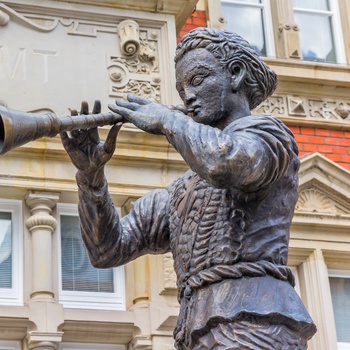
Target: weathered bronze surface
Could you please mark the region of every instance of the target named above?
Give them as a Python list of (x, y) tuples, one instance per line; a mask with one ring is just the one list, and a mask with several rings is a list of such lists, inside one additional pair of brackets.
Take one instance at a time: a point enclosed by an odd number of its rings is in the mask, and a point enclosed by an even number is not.
[[(146, 132), (164, 135), (182, 156), (191, 169), (165, 189), (153, 191), (137, 201), (127, 217), (119, 218), (108, 191), (103, 165), (112, 157), (121, 123), (112, 127), (105, 143), (101, 142), (96, 128), (75, 131), (70, 135), (62, 133), (63, 144), (78, 170), (76, 177), (79, 190), (79, 208), (82, 236), (92, 263), (95, 267), (104, 268), (122, 265), (146, 253), (159, 254), (172, 251), (177, 279), (180, 314), (174, 334), (176, 349), (279, 349), (288, 350), (305, 349), (316, 328), (294, 289), (294, 278), (290, 269), (286, 267), (290, 226), (297, 197), (299, 159), (297, 145), (290, 130), (279, 120), (269, 115), (251, 115), (250, 111), (273, 93), (277, 85), (276, 75), (257, 55), (247, 42), (235, 34), (215, 29), (200, 28), (191, 32), (183, 38), (176, 51), (176, 87), (184, 103), (182, 107), (167, 107), (132, 95), (128, 95), (128, 102), (118, 101), (109, 108)], [(88, 113), (88, 107), (84, 103), (82, 113)], [(93, 113), (99, 113), (95, 106)]]
[(116, 124), (118, 122), (124, 120), (121, 116), (111, 112), (103, 114), (87, 115), (81, 115), (73, 118), (69, 116), (59, 118), (54, 113), (48, 113), (43, 115), (18, 111), (13, 109), (9, 109), (0, 105), (0, 156), (15, 148), (42, 137), (53, 137), (62, 132), (80, 129), (87, 129), (93, 127)]

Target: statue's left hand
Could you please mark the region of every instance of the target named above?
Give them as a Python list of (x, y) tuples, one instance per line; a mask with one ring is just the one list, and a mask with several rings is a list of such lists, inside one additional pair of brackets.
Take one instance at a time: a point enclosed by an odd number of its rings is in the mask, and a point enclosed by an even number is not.
[[(84, 178), (89, 183), (96, 186), (98, 181), (101, 177), (105, 164), (109, 161), (113, 154), (115, 149), (117, 135), (123, 123), (118, 123), (112, 127), (108, 134), (107, 138), (105, 142), (101, 142), (96, 126), (87, 130), (73, 130), (70, 136), (65, 132), (60, 133), (63, 145), (67, 152), (73, 164), (74, 164), (78, 171), (77, 176)], [(101, 112), (101, 105), (100, 101), (95, 101), (92, 113), (97, 114)], [(81, 114), (89, 114), (89, 109), (88, 104), (84, 100), (81, 107)], [(73, 117), (78, 114), (74, 109), (71, 113)]]
[(150, 100), (139, 97), (132, 94), (128, 94), (127, 98), (129, 102), (125, 102), (118, 99), (116, 101), (116, 105), (110, 105), (108, 106), (112, 111), (121, 115), (130, 122), (139, 128), (146, 132), (154, 134), (164, 134), (163, 127), (165, 120), (170, 114), (174, 112), (174, 108), (180, 112), (180, 108), (175, 107), (171, 106), (167, 106), (150, 101)]

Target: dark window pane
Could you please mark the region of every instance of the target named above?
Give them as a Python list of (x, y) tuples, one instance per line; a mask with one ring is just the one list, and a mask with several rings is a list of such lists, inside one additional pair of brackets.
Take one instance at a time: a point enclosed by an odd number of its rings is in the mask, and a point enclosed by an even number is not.
[(4, 212), (0, 212), (0, 288), (8, 289), (12, 288), (12, 217), (11, 213)]
[(264, 30), (263, 13), (261, 8), (251, 7), (245, 6), (241, 6), (233, 4), (223, 3), (222, 6), (223, 13), (224, 13), (227, 20), (227, 29), (240, 35), (248, 41), (254, 48), (257, 53), (262, 56), (267, 56), (266, 50), (265, 35)]
[(96, 269), (91, 264), (82, 242), (80, 235), (79, 218), (74, 216), (69, 216), (61, 215), (61, 253), (62, 281), (62, 289), (66, 291), (106, 292), (109, 293), (114, 293), (113, 274), (113, 269)]
[(329, 11), (330, 9), (328, 0), (293, 0), (293, 6), (297, 8), (301, 8), (305, 9), (316, 10)]
[(262, 1), (260, 0), (236, 0), (242, 3), (250, 3), (257, 4), (261, 4)]
[(336, 56), (331, 22), (331, 18), (328, 16), (316, 14), (311, 14), (296, 12), (295, 15), (295, 19), (300, 28), (301, 46), (304, 60), (333, 63), (336, 63)]
[(350, 342), (350, 334), (349, 330), (350, 320), (350, 278), (329, 277), (330, 283), (332, 299), (335, 321), (336, 325), (337, 339), (338, 342)]

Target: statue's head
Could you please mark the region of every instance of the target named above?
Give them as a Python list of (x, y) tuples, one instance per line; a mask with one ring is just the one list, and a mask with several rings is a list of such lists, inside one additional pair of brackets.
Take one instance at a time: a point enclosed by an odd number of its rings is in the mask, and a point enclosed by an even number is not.
[[(234, 75), (240, 72), (242, 76), (238, 88), (244, 91), (249, 103), (249, 108), (252, 109), (256, 107), (275, 91), (277, 84), (277, 77), (274, 71), (269, 68), (257, 54), (249, 43), (240, 36), (234, 33), (218, 29), (210, 28), (198, 28), (193, 30), (183, 37), (176, 50), (175, 60), (176, 68), (183, 57), (192, 50), (200, 49), (204, 49), (212, 53), (212, 54), (224, 68)], [(236, 89), (233, 85), (232, 90)]]

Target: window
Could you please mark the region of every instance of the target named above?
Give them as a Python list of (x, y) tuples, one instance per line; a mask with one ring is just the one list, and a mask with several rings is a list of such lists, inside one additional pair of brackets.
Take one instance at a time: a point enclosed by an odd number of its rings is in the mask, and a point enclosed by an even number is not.
[(23, 294), (22, 287), (23, 283), (22, 254), (23, 231), (22, 228), (22, 202), (20, 201), (0, 199), (0, 304), (11, 305), (22, 305)]
[(267, 0), (222, 0), (222, 11), (225, 15), (227, 23), (227, 30), (237, 33), (247, 40), (254, 48), (257, 53), (262, 56), (275, 56), (273, 41), (272, 22), (270, 14), (269, 1)]
[(0, 350), (20, 350), (21, 348), (21, 343), (18, 341), (0, 341)]
[(350, 271), (338, 270), (330, 270), (329, 274), (329, 278), (332, 300), (335, 321), (338, 345), (338, 350), (346, 350), (350, 349), (350, 335), (349, 331), (350, 317)]
[(342, 31), (340, 27), (340, 22), (339, 13), (336, 0), (293, 0), (295, 21), (298, 25), (300, 29), (300, 41), (304, 60), (331, 63), (345, 63), (345, 55), (342, 43)]
[(126, 350), (126, 346), (125, 345), (121, 345), (97, 344), (75, 343), (61, 343), (58, 348), (58, 350)]
[(77, 212), (77, 206), (60, 204), (58, 206), (58, 214), (59, 220), (58, 231), (60, 251), (59, 257), (60, 275), (60, 282), (59, 300), (65, 307), (95, 309), (114, 309), (125, 310), (124, 293), (124, 271), (123, 267), (108, 269), (98, 269), (93, 267), (90, 262), (82, 241), (80, 234), (79, 218)]

